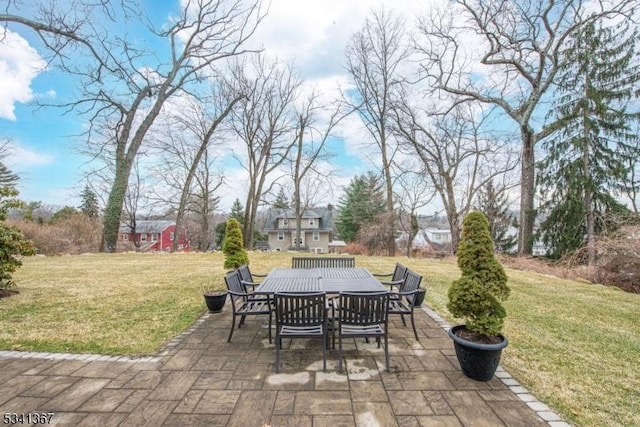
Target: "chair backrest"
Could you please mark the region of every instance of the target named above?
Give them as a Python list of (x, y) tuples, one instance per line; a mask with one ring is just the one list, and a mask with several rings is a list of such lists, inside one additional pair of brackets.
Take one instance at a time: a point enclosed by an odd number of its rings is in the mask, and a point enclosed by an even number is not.
[(318, 257), (292, 257), (292, 268), (301, 268), (305, 269), (318, 268), (355, 268), (355, 257), (326, 257), (320, 256)]
[(394, 281), (399, 281), (404, 279), (408, 269), (407, 267), (400, 263), (396, 263), (391, 280)]
[(386, 292), (341, 292), (339, 296), (339, 322), (342, 324), (363, 326), (387, 323), (389, 306), (389, 301), (390, 293)]
[[(228, 290), (232, 292), (241, 293), (247, 293), (246, 287), (242, 284), (240, 274), (237, 270), (228, 273), (225, 277), (225, 282)], [(231, 294), (232, 298), (235, 299), (239, 297), (239, 296)]]
[(240, 266), (237, 270), (240, 276), (240, 279), (247, 282), (253, 282), (253, 278), (248, 265), (246, 264)]
[[(409, 269), (408, 268), (404, 282), (400, 288), (400, 292), (412, 292), (418, 289), (422, 280), (422, 276), (416, 273)], [(407, 298), (412, 305), (415, 297), (415, 294), (407, 297)]]
[(326, 320), (326, 295), (323, 291), (316, 293), (275, 293), (276, 317), (276, 321), (278, 325), (294, 326), (315, 326), (324, 324)]

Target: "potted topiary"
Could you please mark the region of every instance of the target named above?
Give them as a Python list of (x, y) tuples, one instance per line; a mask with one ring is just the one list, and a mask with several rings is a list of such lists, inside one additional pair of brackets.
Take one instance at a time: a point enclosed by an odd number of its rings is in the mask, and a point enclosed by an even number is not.
[(227, 221), (226, 231), (222, 246), (222, 250), (225, 256), (224, 268), (229, 269), (236, 269), (242, 265), (249, 263), (248, 256), (243, 246), (243, 241), (240, 223), (234, 218), (232, 218)]
[(473, 379), (486, 382), (492, 378), (498, 366), (502, 350), (509, 343), (502, 333), (506, 311), (501, 302), (508, 298), (510, 290), (507, 284), (507, 277), (502, 266), (494, 256), (494, 249), (486, 216), (481, 211), (472, 211), (466, 215), (463, 222), (461, 238), (457, 253), (461, 277), (453, 282), (449, 288), (447, 308), (453, 315), (464, 319), (465, 324), (455, 326), (449, 330), (449, 336), (453, 339), (457, 357), (464, 374)]

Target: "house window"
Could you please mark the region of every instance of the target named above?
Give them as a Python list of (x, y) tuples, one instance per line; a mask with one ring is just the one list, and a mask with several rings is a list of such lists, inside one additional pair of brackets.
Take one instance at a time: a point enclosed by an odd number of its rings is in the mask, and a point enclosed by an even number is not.
[(284, 232), (280, 231), (279, 231), (277, 236), (277, 240), (282, 241), (284, 240)]
[(314, 226), (314, 218), (309, 218), (309, 226)]
[(124, 241), (128, 241), (129, 239), (129, 234), (127, 233), (123, 233), (123, 235), (122, 236)]
[(320, 240), (320, 236), (319, 232), (315, 231), (313, 233), (313, 241), (318, 241)]
[(153, 242), (157, 242), (158, 240), (158, 235), (157, 233), (153, 233), (151, 236), (152, 243)]
[(171, 232), (169, 235), (170, 241), (173, 242), (174, 240), (174, 234), (175, 236), (174, 232)]
[(282, 221), (283, 226), (288, 226), (289, 224), (289, 220), (286, 218), (285, 217)]
[(144, 233), (140, 235), (140, 241), (143, 242), (147, 242), (148, 237), (146, 233)]

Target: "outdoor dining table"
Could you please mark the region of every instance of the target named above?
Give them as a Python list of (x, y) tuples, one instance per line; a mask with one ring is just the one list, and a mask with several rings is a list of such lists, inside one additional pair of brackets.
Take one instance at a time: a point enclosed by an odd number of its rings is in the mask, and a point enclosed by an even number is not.
[(255, 290), (256, 294), (272, 295), (278, 292), (290, 293), (323, 292), (330, 294), (337, 294), (342, 291), (369, 292), (384, 291), (389, 290), (365, 268), (357, 267), (353, 268), (316, 268), (309, 269), (277, 268), (271, 271)]

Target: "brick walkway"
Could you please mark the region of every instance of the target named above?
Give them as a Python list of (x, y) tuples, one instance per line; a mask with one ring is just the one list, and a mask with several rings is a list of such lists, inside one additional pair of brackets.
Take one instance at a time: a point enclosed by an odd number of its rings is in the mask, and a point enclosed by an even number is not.
[(539, 402), (505, 372), (500, 370), (491, 382), (476, 382), (463, 376), (458, 368), (452, 344), (439, 318), (429, 311), (417, 310), (417, 323), (421, 340), (416, 343), (410, 326), (404, 327), (395, 315), (390, 334), (391, 373), (384, 372), (383, 352), (364, 340), (352, 341), (345, 346), (347, 369), (343, 375), (337, 372), (337, 350), (330, 351), (327, 372), (323, 374), (321, 344), (318, 340), (287, 340), (282, 354), (284, 367), (280, 374), (274, 372), (274, 346), (268, 344), (267, 331), (259, 321), (248, 320), (246, 325), (235, 332), (232, 343), (225, 342), (231, 321), (227, 306), (223, 314), (206, 314), (192, 328), (169, 343), (159, 356), (136, 359), (93, 355), (75, 355), (9, 352), (0, 352), (1, 413), (53, 412), (52, 425), (87, 426), (179, 426), (183, 425), (286, 426), (568, 426), (556, 414)]

